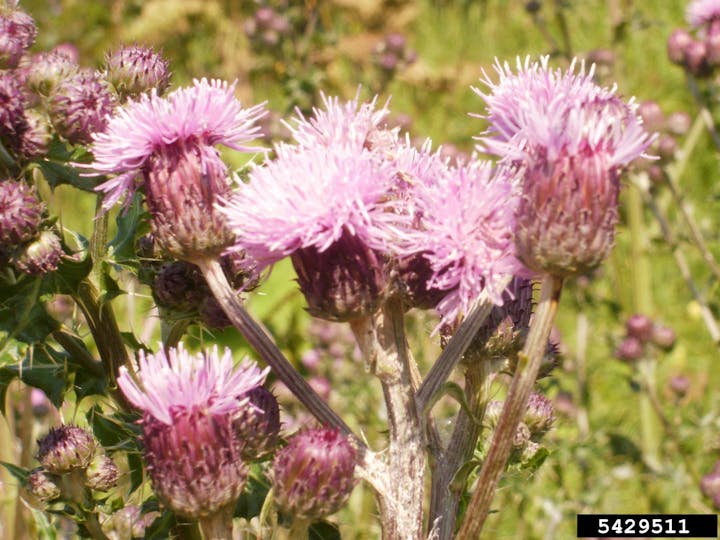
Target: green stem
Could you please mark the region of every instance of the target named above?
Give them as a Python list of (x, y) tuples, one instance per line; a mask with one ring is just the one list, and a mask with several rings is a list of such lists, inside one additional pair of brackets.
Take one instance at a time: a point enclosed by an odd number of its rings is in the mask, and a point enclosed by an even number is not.
[(518, 425), (525, 412), (528, 400), (536, 381), (540, 366), (547, 348), (547, 342), (557, 312), (563, 279), (548, 275), (543, 278), (540, 298), (526, 342), (519, 356), (518, 362), (503, 409), (469, 504), (467, 512), (457, 537), (464, 539), (475, 539), (479, 537), (489, 512), (494, 495), (510, 454)]
[[(423, 413), (446, 381), (491, 311), (494, 305), (483, 291), (476, 306), (460, 325), (436, 361), (431, 368), (416, 394), (416, 400), (419, 410)], [(508, 276), (503, 286), (507, 286), (512, 276)]]
[(453, 537), (460, 497), (463, 491), (471, 469), (465, 466), (472, 458), (480, 436), (491, 384), (496, 371), (492, 358), (483, 358), (468, 367), (465, 376), (465, 389), (469, 412), (463, 406), (459, 410), (451, 438), (446, 449), (437, 459), (437, 464), (433, 472), (429, 523), (436, 527), (437, 540), (449, 540)]
[[(631, 267), (631, 276), (633, 291), (633, 312), (648, 315), (652, 313), (652, 289), (650, 263), (647, 253), (647, 241), (643, 216), (643, 204), (641, 190), (636, 186), (631, 184), (626, 191), (626, 207), (630, 232), (631, 256), (633, 263)], [(660, 427), (651, 405), (649, 396), (644, 391), (640, 396), (640, 411), (642, 446), (644, 461), (651, 469), (656, 470), (660, 467), (659, 451), (660, 447)], [(647, 378), (648, 385), (654, 389), (655, 383), (655, 376), (654, 359), (643, 359), (638, 362), (638, 369), (642, 371)]]
[(205, 517), (201, 517), (198, 521), (200, 529), (202, 533), (203, 540), (228, 540), (233, 538), (233, 504), (228, 506), (211, 515)]
[(309, 520), (296, 517), (292, 520), (292, 524), (289, 533), (289, 538), (293, 540), (308, 540), (308, 529), (310, 524)]

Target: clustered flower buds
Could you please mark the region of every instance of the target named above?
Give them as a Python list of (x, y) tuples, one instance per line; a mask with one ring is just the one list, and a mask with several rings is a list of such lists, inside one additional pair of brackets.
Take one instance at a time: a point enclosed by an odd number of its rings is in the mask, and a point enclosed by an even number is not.
[(21, 57), (28, 48), (34, 43), (37, 32), (37, 29), (33, 20), (28, 14), (18, 9), (7, 8), (3, 8), (0, 12), (0, 69), (12, 69), (17, 67)]
[(339, 510), (346, 502), (355, 485), (354, 472), (357, 461), (357, 451), (347, 437), (332, 429), (320, 428), (302, 431), (291, 438), (287, 446), (277, 453), (272, 468), (272, 482), (277, 504), (287, 514), (305, 519), (315, 519), (325, 517)]
[(687, 7), (686, 17), (687, 21), (693, 28), (695, 35), (684, 28), (676, 28), (668, 38), (667, 49), (669, 59), (674, 63), (683, 67), (691, 74), (697, 77), (706, 77), (712, 74), (720, 63), (720, 5), (714, 0), (693, 0)]
[(634, 314), (626, 320), (626, 335), (620, 343), (615, 351), (615, 355), (618, 359), (629, 362), (634, 362), (644, 357), (646, 353), (645, 349), (647, 344), (651, 344), (660, 349), (666, 351), (672, 349), (676, 338), (675, 333), (670, 327), (655, 323), (647, 316), (643, 314)]
[(391, 73), (408, 66), (415, 62), (417, 58), (417, 52), (407, 46), (406, 37), (399, 33), (390, 33), (385, 36), (383, 40), (376, 47), (374, 53), (374, 61), (377, 66), (386, 72)]

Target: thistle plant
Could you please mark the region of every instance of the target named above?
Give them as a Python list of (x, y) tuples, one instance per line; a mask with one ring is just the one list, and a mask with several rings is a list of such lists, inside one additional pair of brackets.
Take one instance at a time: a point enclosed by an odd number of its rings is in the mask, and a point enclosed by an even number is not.
[[(0, 317), (0, 354), (18, 361), (0, 366), (0, 398), (15, 390), (6, 380), (41, 388), (52, 403), (42, 421), (56, 425), (13, 472), (32, 503), (81, 535), (98, 539), (176, 536), (216, 539), (237, 537), (240, 526), (260, 537), (277, 534), (302, 539), (343, 518), (370, 491), (383, 539), (480, 538), (500, 482), (509, 470), (537, 469), (556, 443), (554, 430), (570, 407), (556, 407), (547, 385), (537, 383), (558, 365), (558, 346), (550, 336), (565, 283), (593, 274), (611, 254), (623, 216), (619, 205), (627, 167), (665, 182), (666, 167), (683, 155), (676, 136), (689, 131), (685, 117), (666, 118), (655, 102), (638, 104), (599, 82), (595, 67), (577, 58), (558, 68), (549, 56), (495, 62), (493, 73), (479, 69), (475, 119), (464, 119), (477, 143), (471, 154), (411, 136), (393, 123), (392, 100), (360, 90), (350, 99), (309, 86), (297, 91), (317, 105), (272, 112), (273, 92), (249, 92), (245, 82), (202, 77), (171, 81), (169, 60), (146, 44), (123, 45), (105, 54), (103, 66), (86, 67), (65, 52), (29, 50), (36, 36), (32, 19), (14, 6), (0, 8)], [(276, 49), (315, 42), (314, 29), (332, 20), (322, 8), (308, 5), (306, 22), (297, 7), (281, 1), (257, 4), (243, 26), (249, 51), (281, 63)], [(671, 354), (677, 336), (660, 315), (639, 309), (609, 341), (619, 359), (633, 365), (651, 351)], [(705, 51), (701, 59), (692, 35), (673, 34), (669, 55), (696, 77), (713, 67), (718, 18), (709, 2), (692, 2), (687, 16)], [(403, 33), (392, 30), (371, 54), (389, 84), (398, 67), (424, 67)], [(67, 188), (81, 190), (96, 203), (89, 238), (70, 230), (51, 195)], [(255, 311), (269, 289), (271, 312), (302, 305), (306, 315), (293, 314), (286, 328), (260, 320)], [(717, 507), (716, 469), (692, 485)], [(692, 381), (675, 378), (668, 389), (677, 404), (690, 398)], [(273, 287), (290, 273), (298, 286), (279, 301)], [(283, 139), (263, 130), (265, 122), (285, 117)], [(12, 414), (33, 413), (30, 393)], [(365, 417), (337, 404), (345, 401), (367, 409)], [(322, 341), (322, 351), (303, 347), (310, 336)], [(302, 49), (294, 60), (310, 63), (310, 52)], [(616, 60), (595, 51), (607, 69)], [(293, 399), (303, 412), (281, 406)], [(646, 189), (658, 194), (660, 181)]]

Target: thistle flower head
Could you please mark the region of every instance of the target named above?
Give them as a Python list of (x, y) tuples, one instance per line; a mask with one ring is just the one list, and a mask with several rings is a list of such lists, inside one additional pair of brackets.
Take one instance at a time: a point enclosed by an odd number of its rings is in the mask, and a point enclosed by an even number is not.
[(170, 74), (168, 61), (150, 47), (133, 45), (131, 46), (122, 46), (117, 50), (107, 54), (105, 60), (105, 75), (107, 79), (113, 86), (121, 97), (137, 96), (154, 88), (158, 94), (163, 94), (169, 83)]
[(514, 214), (517, 202), (509, 169), (494, 169), (489, 162), (475, 161), (446, 169), (442, 174), (433, 174), (428, 179), (418, 175), (412, 177), (404, 199), (391, 200), (387, 204), (390, 210), (377, 215), (378, 227), (391, 245), (391, 251), (399, 257), (421, 254), (429, 263), (432, 273), (424, 287), (447, 292), (435, 308), (442, 314), (444, 323), (450, 323), (470, 309), (481, 292), (485, 291), (495, 303), (502, 304), (502, 295), (508, 276), (526, 272), (514, 255), (513, 240)]
[(24, 115), (25, 107), (23, 93), (19, 79), (15, 77), (13, 72), (10, 71), (0, 72), (0, 140), (9, 150), (16, 151), (19, 147), (24, 133), (27, 129), (27, 121)]
[(641, 156), (652, 140), (643, 128), (641, 119), (636, 115), (634, 102), (626, 103), (615, 95), (615, 88), (601, 88), (592, 81), (593, 67), (586, 71), (583, 64), (577, 73), (574, 61), (566, 72), (550, 70), (547, 56), (538, 63), (518, 62), (518, 73), (514, 74), (508, 65), (495, 65), (501, 80), (494, 84), (486, 74), (484, 81), (491, 91), (488, 95), (476, 89), (486, 102), (489, 128), (480, 139), (482, 149), (500, 156), (502, 163), (519, 171), (521, 196), (517, 212), (516, 245), (518, 256), (529, 269), (562, 276), (586, 273), (596, 267), (610, 251), (614, 239), (620, 174), (624, 166)]
[(244, 407), (252, 407), (242, 394), (263, 382), (266, 373), (247, 361), (238, 368), (234, 367), (229, 348), (221, 357), (216, 348), (208, 353), (189, 354), (182, 346), (152, 355), (140, 354), (138, 378), (143, 388), (122, 367), (118, 382), (119, 387), (132, 404), (144, 411), (143, 426), (144, 454), (155, 492), (177, 514), (194, 519), (216, 513), (234, 502), (243, 490), (247, 476), (247, 467), (241, 458), (242, 442), (235, 435), (232, 423)]
[(63, 79), (56, 87), (49, 102), (49, 111), (54, 126), (58, 134), (74, 144), (89, 144), (93, 139), (93, 134), (103, 131), (106, 127), (109, 117), (116, 105), (116, 99), (100, 75), (89, 70), (83, 70), (72, 76)]
[(694, 0), (686, 7), (686, 20), (692, 27), (699, 28), (716, 20), (720, 20), (720, 2), (717, 0)]
[(76, 74), (78, 70), (78, 66), (76, 62), (65, 53), (54, 51), (44, 52), (33, 55), (29, 62), (23, 66), (27, 85), (30, 90), (42, 96), (50, 96), (62, 81)]
[(16, 248), (32, 240), (38, 236), (43, 214), (44, 206), (37, 197), (35, 190), (23, 182), (20, 182), (10, 179), (0, 181), (0, 243), (7, 248)]
[(104, 208), (109, 208), (125, 195), (131, 195), (135, 189), (134, 178), (152, 167), (151, 159), (161, 151), (166, 153), (190, 151), (197, 154), (203, 172), (210, 170), (227, 170), (214, 146), (221, 145), (240, 151), (252, 151), (257, 150), (245, 144), (260, 136), (260, 127), (252, 125), (265, 114), (262, 104), (245, 110), (234, 96), (234, 86), (222, 80), (195, 80), (192, 87), (178, 89), (163, 98), (154, 90), (147, 94), (143, 94), (135, 101), (131, 100), (112, 117), (105, 132), (96, 134), (92, 148), (95, 159), (91, 166), (98, 174), (114, 174), (119, 175), (100, 186), (97, 190), (108, 194)]
[(45, 230), (40, 233), (37, 239), (26, 245), (16, 253), (12, 261), (14, 266), (20, 271), (30, 275), (39, 276), (55, 271), (60, 263), (64, 252), (59, 238), (56, 233), (51, 230)]
[(25, 50), (30, 47), (34, 41), (37, 33), (37, 29), (34, 21), (31, 16), (24, 12), (16, 9), (4, 9), (0, 11), (0, 69), (11, 69), (16, 68)]
[(38, 459), (46, 471), (53, 474), (60, 474), (68, 472), (74, 469), (86, 469), (95, 455), (97, 444), (91, 433), (80, 427), (72, 425), (64, 425), (50, 430), (45, 436), (38, 441)]
[(244, 395), (255, 408), (245, 408), (242, 413), (234, 422), (234, 428), (238, 436), (243, 442), (243, 455), (246, 460), (253, 461), (273, 452), (278, 442), (280, 427), (280, 412), (278, 402), (274, 394), (263, 386), (258, 386), (248, 391)]
[(322, 428), (308, 430), (297, 434), (290, 440), (287, 446), (277, 453), (272, 467), (272, 481), (277, 503), (288, 514), (310, 519), (324, 517), (338, 511), (349, 497), (355, 484), (354, 472), (357, 461), (357, 452), (348, 439), (336, 430)]
[(221, 208), (236, 236), (236, 249), (243, 249), (264, 268), (300, 249), (313, 247), (321, 253), (347, 233), (365, 242), (370, 234), (372, 209), (390, 187), (394, 172), (390, 164), (379, 158), (376, 151), (366, 145), (368, 138), (387, 112), (374, 110), (374, 103), (361, 105), (355, 100), (342, 105), (337, 99), (323, 97), (327, 110), (314, 110), (314, 117), (309, 119), (300, 116), (291, 128), (296, 145), (281, 144), (276, 149), (277, 158), (251, 170), (248, 184), (239, 184), (237, 191)]

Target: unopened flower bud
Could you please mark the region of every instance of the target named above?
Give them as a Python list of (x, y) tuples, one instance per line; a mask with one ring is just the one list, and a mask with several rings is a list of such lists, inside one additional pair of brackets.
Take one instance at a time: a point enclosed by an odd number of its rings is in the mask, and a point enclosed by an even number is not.
[(634, 314), (627, 319), (626, 326), (627, 335), (636, 338), (644, 343), (650, 340), (653, 332), (653, 322), (649, 317), (643, 314)]
[(61, 489), (58, 485), (58, 478), (46, 472), (42, 467), (38, 467), (31, 472), (28, 478), (29, 490), (39, 499), (46, 502), (54, 500), (60, 497), (61, 493)]
[(27, 121), (24, 114), (25, 107), (23, 94), (20, 82), (13, 72), (8, 71), (4, 72), (0, 71), (0, 140), (10, 151), (17, 151), (21, 143), (22, 137), (27, 128)]
[(707, 35), (705, 40), (707, 55), (707, 61), (710, 66), (713, 67), (717, 66), (720, 62), (720, 34), (715, 33)]
[(648, 100), (639, 104), (637, 111), (643, 121), (643, 125), (647, 130), (652, 132), (661, 131), (664, 126), (665, 117), (660, 106), (656, 101)]
[(683, 65), (685, 60), (685, 52), (690, 45), (694, 41), (690, 33), (684, 29), (675, 29), (668, 39), (667, 46), (668, 57), (674, 64)]
[(391, 33), (386, 35), (384, 45), (385, 43), (385, 49), (390, 52), (394, 52), (402, 55), (407, 43), (406, 38), (402, 34), (398, 33)]
[(278, 402), (274, 394), (262, 386), (257, 386), (242, 396), (248, 398), (248, 404), (234, 421), (233, 426), (238, 437), (243, 442), (242, 454), (243, 458), (249, 461), (255, 461), (273, 452), (278, 443), (280, 427), (280, 414)]
[(188, 312), (196, 310), (207, 293), (207, 287), (199, 268), (195, 265), (182, 261), (175, 261), (165, 265), (158, 273), (152, 285), (152, 291), (154, 299), (160, 307), (181, 312)]
[(31, 91), (43, 96), (50, 96), (52, 93), (63, 81), (76, 74), (78, 70), (78, 65), (66, 54), (58, 52), (43, 52), (33, 56), (24, 68), (26, 76), (26, 84)]
[(672, 328), (665, 326), (658, 325), (654, 327), (652, 334), (652, 342), (658, 347), (664, 350), (670, 350), (675, 345), (676, 335)]
[(50, 429), (48, 434), (38, 441), (38, 453), (37, 457), (45, 470), (53, 474), (61, 474), (76, 469), (86, 469), (92, 460), (96, 450), (96, 443), (92, 435), (86, 430), (77, 426), (67, 425)]
[(672, 134), (680, 136), (684, 135), (689, 131), (692, 121), (690, 116), (687, 112), (681, 111), (672, 113), (668, 117), (666, 126), (669, 132)]
[(0, 69), (12, 69), (17, 67), (20, 59), (26, 49), (30, 47), (34, 41), (37, 33), (37, 29), (34, 21), (31, 16), (22, 11), (14, 9), (8, 9), (0, 11)]
[(333, 321), (344, 322), (374, 313), (380, 304), (386, 285), (382, 256), (366, 246), (363, 241), (348, 232), (321, 253), (315, 246), (294, 251), (291, 258), (298, 277), (298, 282), (308, 304), (308, 310), (311, 315)]
[(524, 422), (520, 422), (515, 432), (513, 439), (513, 450), (519, 450), (523, 449), (530, 440), (531, 436), (531, 432), (528, 426)]
[(354, 472), (357, 461), (357, 451), (348, 439), (337, 430), (323, 428), (309, 430), (296, 434), (284, 449), (278, 452), (273, 463), (272, 481), (277, 503), (283, 511), (293, 516), (308, 519), (315, 519), (327, 516), (339, 510), (346, 502), (355, 485)]
[(684, 59), (684, 64), (689, 73), (697, 77), (704, 77), (710, 74), (711, 69), (707, 61), (707, 48), (705, 43), (701, 41), (697, 41), (693, 40), (687, 47), (685, 50)]
[(119, 94), (122, 100), (155, 89), (158, 95), (162, 94), (168, 86), (170, 75), (168, 61), (149, 47), (144, 47), (136, 46), (124, 46), (106, 56), (105, 63), (105, 76)]
[(29, 275), (40, 276), (55, 271), (58, 267), (64, 253), (62, 247), (59, 237), (52, 230), (46, 230), (41, 232), (38, 239), (25, 246), (13, 259), (13, 265), (20, 271)]
[(198, 307), (198, 314), (202, 322), (209, 328), (219, 330), (233, 325), (231, 321), (220, 304), (212, 294), (208, 294), (201, 302)]
[(617, 348), (615, 352), (616, 359), (617, 358), (624, 361), (631, 362), (641, 359), (644, 353), (644, 347), (642, 342), (636, 338), (631, 336), (624, 339)]
[(86, 485), (91, 489), (101, 491), (107, 491), (115, 486), (118, 480), (118, 469), (113, 460), (105, 454), (97, 454), (86, 470)]
[(681, 398), (685, 396), (690, 388), (691, 384), (690, 380), (687, 376), (683, 375), (676, 375), (671, 378), (669, 382), (669, 386), (672, 392), (679, 398)]
[(15, 248), (32, 240), (38, 236), (41, 223), (44, 206), (37, 197), (35, 190), (23, 182), (8, 179), (0, 181), (0, 243), (5, 247)]
[(25, 112), (25, 116), (27, 121), (27, 129), (23, 134), (18, 153), (25, 158), (30, 159), (37, 158), (43, 156), (47, 153), (49, 145), (53, 138), (53, 130), (49, 119), (44, 112), (34, 109), (30, 109)]
[(675, 138), (671, 135), (663, 134), (659, 139), (657, 143), (657, 151), (659, 156), (663, 159), (668, 161), (674, 159), (677, 148), (677, 142)]
[(484, 421), (488, 428), (493, 429), (497, 424), (501, 416), (504, 405), (504, 401), (498, 400), (491, 400), (487, 405), (485, 411), (484, 417)]
[(523, 421), (528, 427), (531, 433), (532, 439), (537, 439), (546, 433), (551, 427), (554, 421), (554, 411), (552, 403), (549, 399), (542, 395), (537, 393), (532, 393), (529, 398)]
[(134, 505), (129, 505), (116, 511), (102, 523), (102, 530), (107, 535), (110, 540), (130, 540), (133, 538), (144, 538), (146, 529), (160, 516), (160, 513), (154, 511), (143, 514), (140, 506)]
[(597, 64), (598, 65), (611, 66), (615, 63), (616, 59), (615, 52), (610, 49), (602, 48), (600, 49), (595, 49), (589, 52), (587, 56), (587, 60), (591, 63)]
[(718, 494), (720, 493), (720, 462), (717, 462), (713, 471), (703, 476), (700, 483), (701, 492), (707, 497), (712, 499)]
[(109, 89), (107, 83), (98, 74), (91, 71), (85, 70), (65, 79), (58, 85), (49, 102), (49, 112), (57, 133), (73, 144), (89, 144), (92, 140), (92, 134), (104, 131), (109, 117), (116, 105), (116, 99)]

